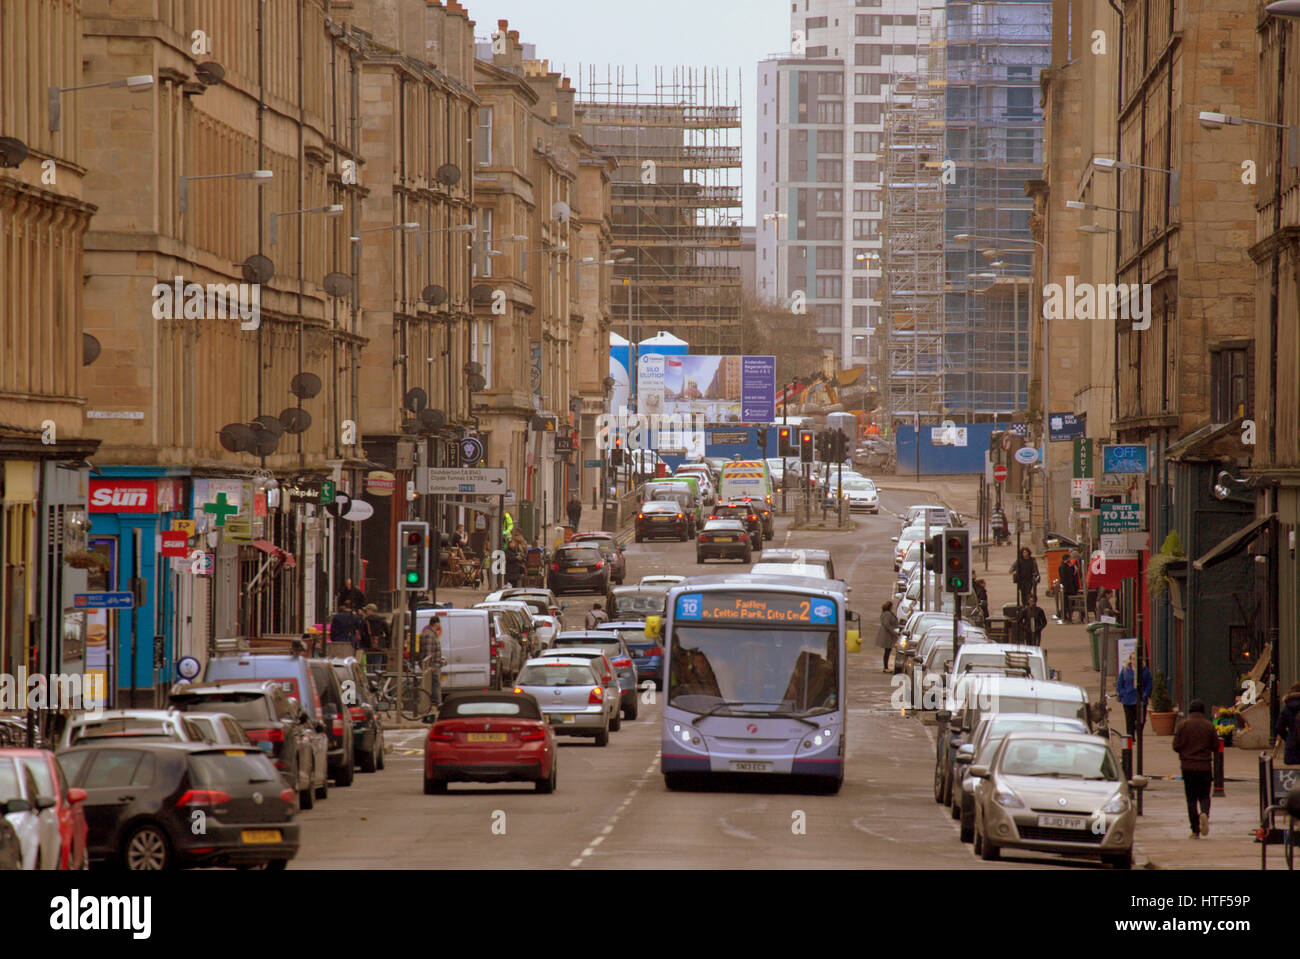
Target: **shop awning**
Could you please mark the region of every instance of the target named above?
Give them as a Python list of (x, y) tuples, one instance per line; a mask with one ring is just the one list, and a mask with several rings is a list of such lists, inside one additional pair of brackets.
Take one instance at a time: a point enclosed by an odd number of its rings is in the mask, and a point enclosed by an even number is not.
[(1225, 538), (1192, 563), (1193, 567), (1199, 571), (1204, 571), (1237, 555), (1256, 539), (1276, 517), (1276, 512), (1266, 516), (1258, 518), (1245, 527)]
[(251, 544), (257, 549), (280, 561), (285, 568), (292, 568), (296, 566), (296, 561), (293, 555), (266, 540), (255, 540)]

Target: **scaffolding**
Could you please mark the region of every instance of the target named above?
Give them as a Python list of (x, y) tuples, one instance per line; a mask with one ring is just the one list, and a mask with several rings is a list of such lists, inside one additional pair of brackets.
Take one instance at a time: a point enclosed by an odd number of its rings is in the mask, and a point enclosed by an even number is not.
[(888, 89), (883, 119), (884, 207), (882, 220), (884, 289), (882, 305), (886, 329), (887, 402), (890, 415), (897, 420), (934, 421), (944, 413), (945, 364), (944, 175), (945, 143), (944, 95), (946, 58), (942, 30), (942, 10), (929, 11), (932, 32), (924, 72), (896, 77)]
[(689, 342), (696, 353), (741, 353), (741, 190), (740, 104), (730, 103), (730, 76), (715, 68), (656, 68), (643, 91), (639, 70), (606, 67), (603, 81), (594, 66), (578, 70), (577, 116), (584, 137), (594, 149), (618, 161), (611, 187), (612, 244), (618, 259), (632, 258), (632, 263), (614, 265), (610, 301), (612, 327), (636, 343), (648, 333), (667, 331)]

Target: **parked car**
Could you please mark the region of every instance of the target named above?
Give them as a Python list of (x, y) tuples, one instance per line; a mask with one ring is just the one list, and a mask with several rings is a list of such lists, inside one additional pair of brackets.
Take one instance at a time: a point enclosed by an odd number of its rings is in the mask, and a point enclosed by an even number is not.
[(296, 791), (301, 809), (311, 809), (317, 797), (324, 798), (327, 784), (328, 744), (323, 725), (312, 720), (301, 703), (287, 694), (282, 684), (272, 680), (233, 679), (195, 684), (178, 684), (171, 690), (170, 701), (177, 710), (218, 711), (231, 715), (243, 728), (251, 743), (266, 754), (289, 787)]
[(48, 784), (49, 792), (41, 791), (32, 765), (23, 762), (13, 749), (0, 751), (0, 815), (13, 829), (18, 838), (22, 854), (22, 869), (27, 870), (52, 870), (60, 868), (62, 854), (59, 816), (53, 784)]
[(710, 559), (738, 559), (743, 563), (752, 563), (753, 547), (750, 541), (750, 532), (739, 519), (708, 519), (697, 537), (696, 554), (696, 562), (701, 565)]
[(122, 709), (101, 711), (97, 714), (74, 715), (68, 720), (60, 737), (59, 751), (91, 740), (137, 738), (184, 742), (204, 742), (203, 731), (175, 710)]
[(647, 539), (666, 538), (670, 537), (685, 542), (692, 534), (693, 524), (687, 513), (674, 500), (656, 499), (644, 502), (638, 512), (635, 522), (635, 541), (639, 543)]
[(299, 838), (294, 791), (282, 782), (272, 761), (257, 747), (187, 743), (122, 742), (117, 744), (74, 747), (58, 756), (69, 783), (87, 793), (84, 803), (90, 855), (130, 870), (164, 870), (179, 867), (235, 866), (281, 869), (297, 854)]
[(12, 757), (33, 776), (39, 796), (51, 796), (55, 801), (53, 808), (58, 825), (60, 844), (58, 869), (88, 869), (89, 858), (86, 848), (87, 827), (81, 802), (86, 798), (83, 789), (70, 789), (53, 752), (47, 749), (18, 747), (0, 750), (0, 763), (6, 755)]
[(571, 543), (558, 549), (553, 553), (547, 580), (549, 588), (557, 594), (574, 591), (588, 591), (605, 594), (613, 581), (610, 565), (596, 543), (590, 545)]
[(616, 587), (608, 592), (607, 613), (611, 620), (622, 621), (637, 619), (642, 620), (651, 615), (662, 616), (666, 615), (668, 586), (644, 585)]
[[(307, 658), (289, 652), (269, 651), (251, 651), (221, 652), (209, 659), (204, 670), (204, 681), (238, 679), (270, 680), (279, 684), (289, 697), (298, 701), (307, 714), (311, 725), (324, 734), (330, 722), (322, 707), (321, 695)], [(325, 765), (322, 761), (317, 767), (322, 781), (316, 792), (316, 798), (326, 798), (327, 790)]]
[(598, 676), (596, 661), (588, 657), (549, 656), (528, 661), (515, 688), (518, 692), (532, 695), (555, 734), (578, 737), (594, 737), (598, 747), (608, 745), (611, 727), (608, 687)]
[(590, 531), (575, 534), (568, 545), (575, 546), (587, 546), (596, 545), (602, 549), (604, 558), (608, 559), (610, 563), (610, 578), (615, 585), (623, 585), (626, 575), (626, 565), (624, 553), (614, 534), (602, 531)]
[(359, 661), (351, 657), (330, 659), (331, 665), (342, 686), (345, 704), (352, 723), (354, 755), (358, 766), (362, 772), (371, 773), (383, 768), (383, 748), (384, 740), (382, 715), (377, 707), (374, 690), (369, 679)]
[(461, 691), (446, 696), (426, 739), (424, 755), (424, 793), (429, 794), (444, 793), (449, 782), (499, 781), (533, 781), (537, 792), (552, 793), (557, 785), (557, 767), (554, 734), (534, 696), (524, 691), (507, 691)]
[(491, 603), (506, 600), (523, 602), (532, 607), (535, 614), (550, 615), (559, 619), (562, 610), (562, 606), (552, 591), (542, 587), (515, 587), (495, 591), (485, 596), (483, 602)]
[(313, 659), (309, 661), (315, 685), (319, 692), (324, 730), (328, 738), (327, 762), (329, 775), (338, 787), (349, 787), (354, 779), (355, 751), (352, 723), (345, 699), (341, 683), (330, 661), (325, 659)]
[(1026, 668), (1031, 678), (1042, 680), (1047, 678), (1046, 658), (1041, 647), (990, 643), (972, 646), (964, 646), (952, 663), (951, 674), (955, 677), (971, 672), (1001, 675), (1025, 675)]
[(186, 719), (195, 725), (202, 731), (204, 740), (215, 745), (224, 744), (251, 745), (249, 738), (237, 721), (227, 713), (186, 711)]
[(722, 519), (732, 519), (742, 521), (749, 536), (751, 548), (756, 552), (761, 552), (763, 548), (763, 524), (760, 515), (747, 503), (737, 503), (728, 502), (715, 505), (707, 519), (711, 520)]
[(1104, 864), (1121, 869), (1131, 868), (1136, 816), (1130, 790), (1146, 786), (1145, 776), (1124, 780), (1120, 765), (1107, 743), (1088, 733), (1034, 731), (1009, 731), (986, 764), (972, 764), (969, 774), (976, 780), (974, 838), (975, 851), (985, 860), (996, 860), (1005, 849), (1022, 849), (1068, 855), (1097, 857)]
[(514, 675), (522, 668), (523, 662), (540, 648), (541, 640), (534, 622), (534, 608), (525, 602), (517, 600), (501, 600), (494, 603), (479, 603), (472, 608), (492, 609), (492, 636), (497, 641), (499, 665), (504, 669), (502, 685), (508, 685)]
[(563, 631), (556, 637), (555, 649), (593, 648), (600, 650), (609, 660), (617, 675), (620, 692), (620, 706), (624, 719), (637, 720), (639, 708), (638, 689), (639, 678), (632, 654), (617, 632), (612, 630), (607, 631), (603, 629), (592, 631)]
[(603, 688), (602, 701), (607, 714), (609, 731), (616, 732), (621, 728), (621, 684), (612, 664), (601, 650), (589, 647), (558, 647), (547, 651), (539, 659), (545, 660), (553, 658), (570, 659), (582, 659), (590, 662), (599, 682)]
[(4, 816), (0, 814), (0, 871), (10, 871), (21, 870), (23, 866), (22, 845), (17, 833), (13, 826)]
[(928, 513), (931, 532), (941, 531), (944, 526), (962, 526), (959, 514), (945, 506), (934, 504), (915, 504), (908, 507), (902, 516), (902, 528), (916, 526), (925, 527)]
[(663, 648), (658, 640), (647, 638), (645, 632), (645, 623), (642, 619), (628, 621), (612, 621), (601, 624), (600, 631), (618, 634), (631, 654), (639, 683), (643, 684), (648, 680), (653, 680), (656, 689), (662, 689), (664, 676), (664, 655)]

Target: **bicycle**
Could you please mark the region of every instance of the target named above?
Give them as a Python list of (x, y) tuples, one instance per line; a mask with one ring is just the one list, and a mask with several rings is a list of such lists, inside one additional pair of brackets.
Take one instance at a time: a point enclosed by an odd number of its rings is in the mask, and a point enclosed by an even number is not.
[(381, 711), (390, 713), (395, 712), (403, 719), (417, 721), (430, 714), (434, 709), (431, 694), (421, 685), (426, 659), (420, 663), (412, 664), (403, 674), (396, 682), (391, 674), (372, 673), (371, 676), (375, 683), (376, 707)]

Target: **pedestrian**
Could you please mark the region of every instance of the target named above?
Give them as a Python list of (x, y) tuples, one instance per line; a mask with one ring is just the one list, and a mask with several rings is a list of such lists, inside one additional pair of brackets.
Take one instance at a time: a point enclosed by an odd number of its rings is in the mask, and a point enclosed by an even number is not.
[(1080, 586), (1080, 573), (1078, 565), (1072, 555), (1067, 555), (1062, 561), (1058, 571), (1058, 578), (1060, 589), (1061, 614), (1058, 619), (1074, 622), (1070, 606), (1071, 598), (1078, 594)]
[(442, 631), (441, 617), (434, 615), (420, 633), (420, 649), (426, 659), (431, 680), (430, 686), (432, 703), (436, 707), (441, 705), (441, 669), (446, 664), (443, 658), (441, 645)]
[(378, 657), (371, 657), (368, 653), (386, 653), (390, 640), (389, 626), (386, 619), (380, 615), (376, 604), (370, 603), (363, 608), (364, 616), (367, 656), (363, 657), (363, 665), (370, 665), (370, 660)]
[(502, 542), (504, 547), (508, 548), (513, 539), (514, 527), (514, 520), (512, 516), (509, 512), (505, 512), (502, 521)]
[(1017, 587), (1017, 605), (1025, 606), (1030, 595), (1036, 598), (1036, 586), (1040, 578), (1038, 566), (1029, 547), (1022, 547), (1019, 558), (1015, 561), (1010, 570), (1013, 580)]
[(1099, 623), (1117, 623), (1117, 613), (1113, 601), (1113, 591), (1108, 588), (1103, 588), (1098, 595), (1096, 602), (1096, 612)]
[(1284, 746), (1284, 763), (1288, 765), (1300, 765), (1300, 730), (1297, 725), (1300, 720), (1300, 682), (1292, 685), (1283, 700), (1279, 712), (1275, 732)]
[(358, 610), (364, 607), (366, 600), (364, 593), (353, 585), (353, 579), (347, 578), (338, 594), (336, 606), (341, 606), (345, 600), (352, 610)]
[(365, 621), (352, 610), (351, 603), (345, 600), (340, 602), (338, 610), (330, 620), (328, 636), (330, 642), (352, 644), (355, 653), (357, 649), (365, 627)]
[(608, 621), (608, 616), (599, 602), (593, 604), (592, 609), (586, 614), (585, 621), (585, 627), (590, 630), (598, 628), (600, 624)]
[(1036, 596), (1029, 594), (1027, 603), (1020, 608), (1017, 620), (1018, 634), (1021, 644), (1035, 646), (1041, 646), (1041, 634), (1047, 623), (1047, 618), (1043, 609), (1037, 605)]
[(990, 612), (988, 602), (987, 586), (983, 579), (978, 578), (973, 580), (973, 589), (986, 622), (990, 617)]
[(997, 504), (992, 511), (991, 522), (995, 545), (1001, 545), (1010, 540), (1010, 534), (1007, 525), (1006, 515), (1001, 506)]
[(1124, 710), (1126, 725), (1126, 735), (1131, 738), (1136, 735), (1136, 730), (1144, 725), (1147, 707), (1153, 686), (1152, 674), (1145, 664), (1142, 671), (1140, 697), (1135, 669), (1135, 654), (1131, 654), (1125, 665), (1120, 671), (1116, 681), (1117, 696)]
[(527, 544), (521, 534), (516, 534), (507, 546), (505, 559), (507, 583), (512, 586), (522, 586), (526, 564)]
[(896, 642), (899, 623), (897, 618), (892, 609), (892, 604), (887, 601), (882, 604), (881, 610), (880, 623), (876, 639), (876, 645), (883, 649), (883, 658), (882, 671), (888, 674), (890, 656)]
[(469, 550), (469, 537), (463, 524), (457, 526), (452, 536), (451, 546), (463, 550)]
[(1196, 698), (1189, 704), (1187, 717), (1178, 723), (1174, 732), (1172, 749), (1179, 754), (1191, 831), (1190, 839), (1208, 836), (1212, 780), (1212, 758), (1219, 746), (1219, 737), (1213, 725), (1206, 717), (1204, 702)]
[(566, 511), (572, 530), (576, 533), (579, 529), (581, 516), (583, 509), (582, 503), (577, 493), (573, 491), (566, 507)]

